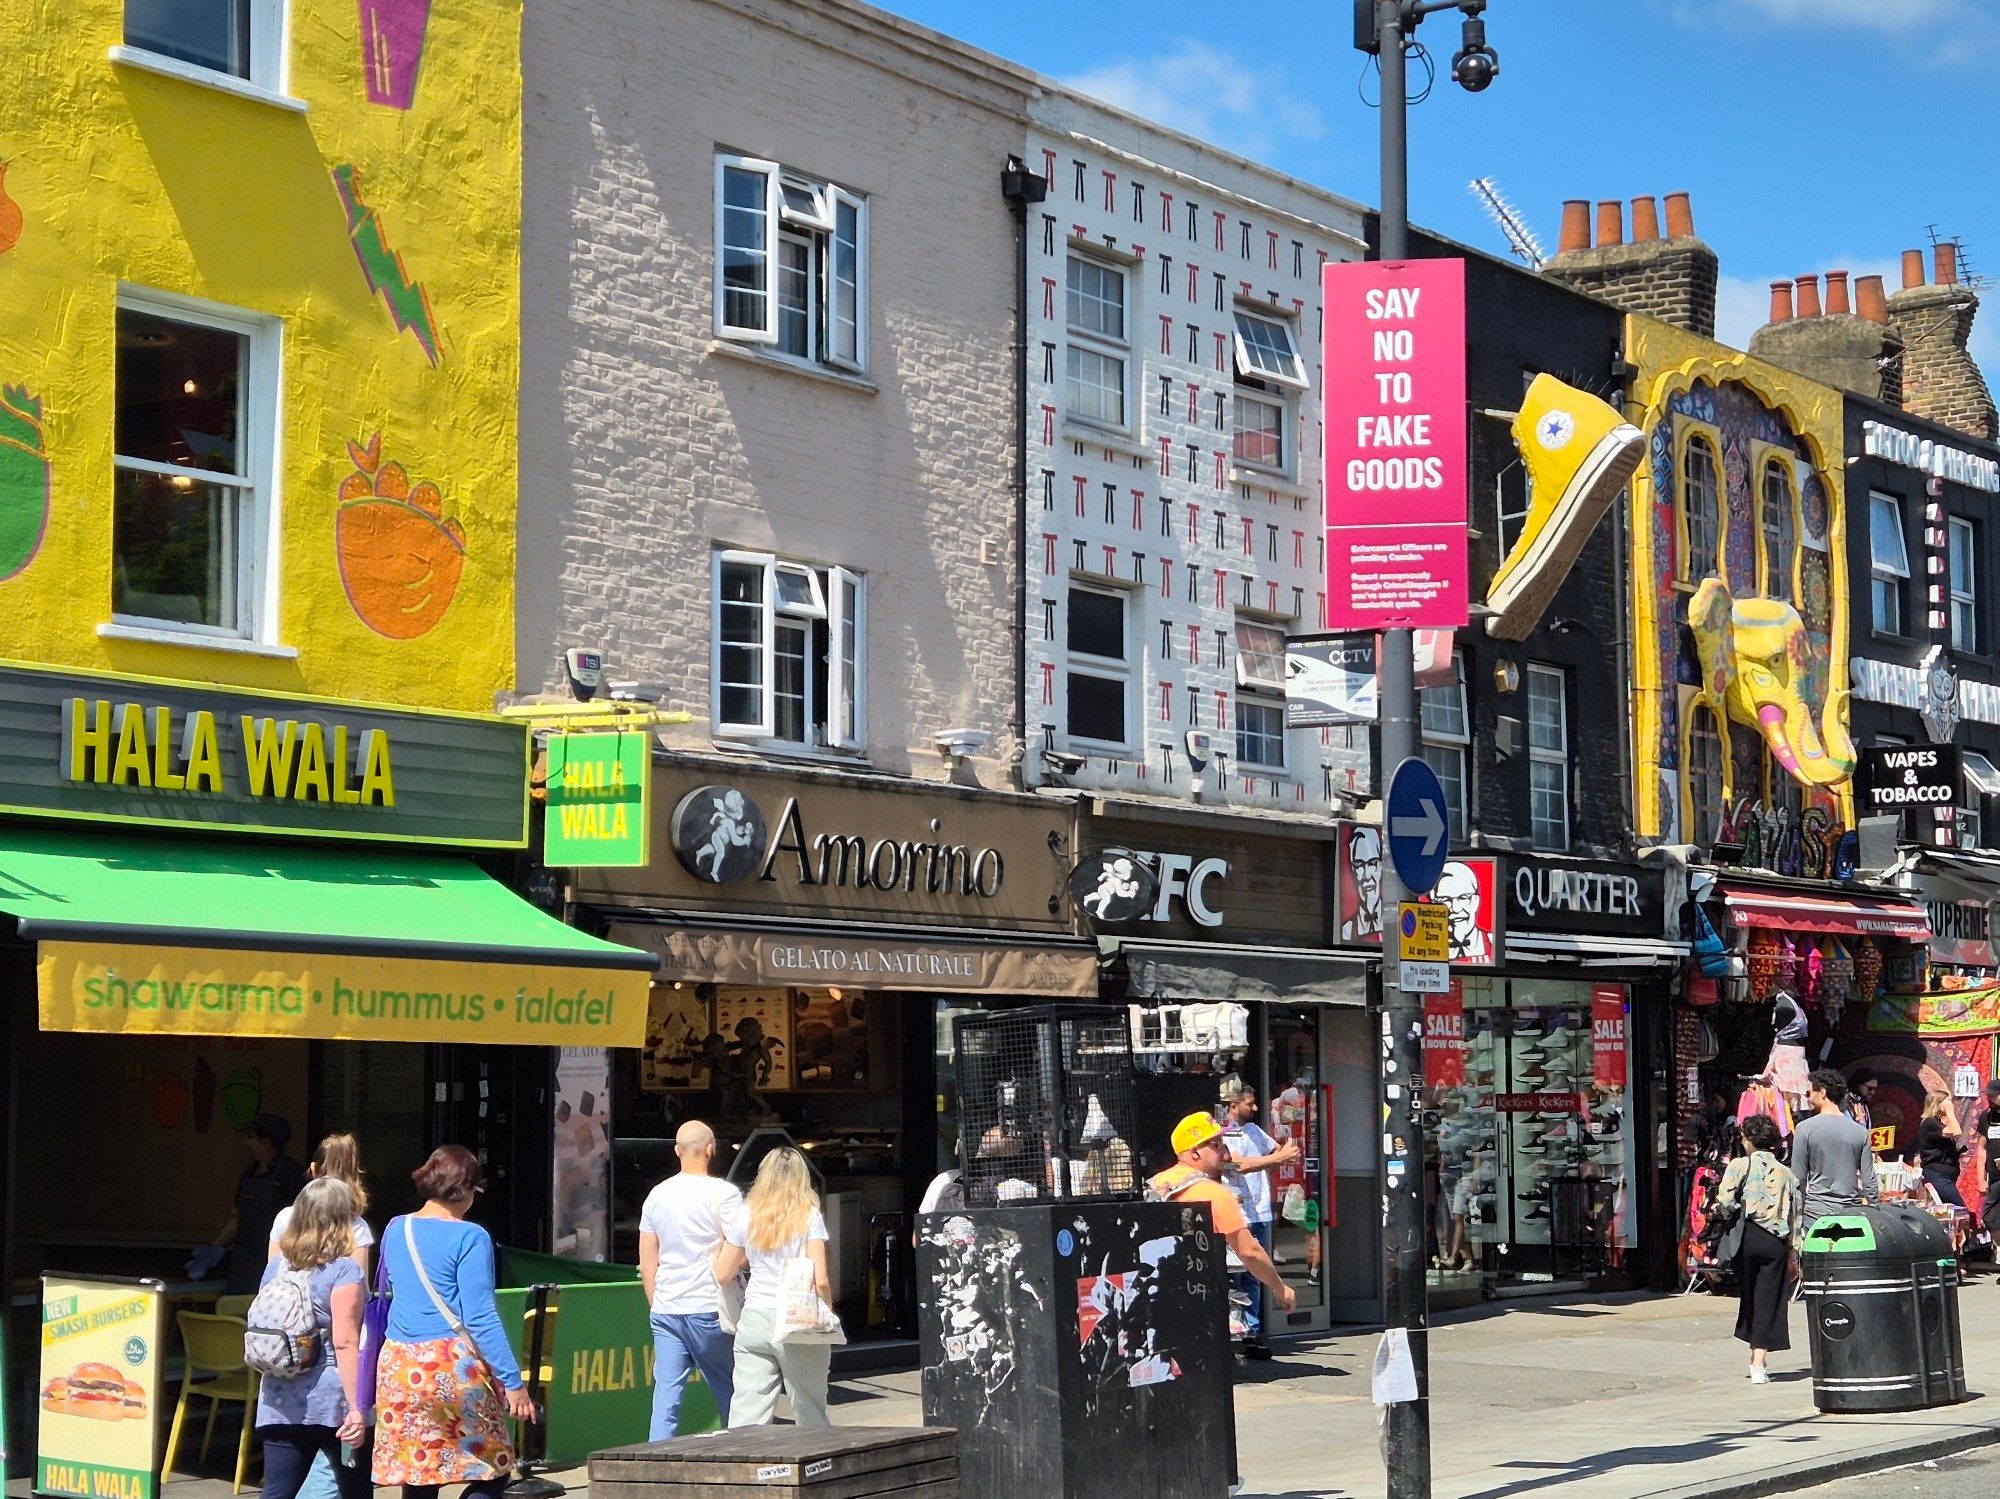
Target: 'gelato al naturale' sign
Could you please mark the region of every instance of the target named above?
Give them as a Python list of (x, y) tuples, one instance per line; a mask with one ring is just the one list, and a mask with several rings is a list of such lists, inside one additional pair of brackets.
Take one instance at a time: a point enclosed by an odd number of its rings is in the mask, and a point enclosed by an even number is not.
[(440, 845), (519, 847), (527, 843), (527, 725), (474, 715), (421, 712), (196, 684), (66, 673), (0, 663), (0, 812), (150, 825), (230, 827), (283, 834), (385, 839)]

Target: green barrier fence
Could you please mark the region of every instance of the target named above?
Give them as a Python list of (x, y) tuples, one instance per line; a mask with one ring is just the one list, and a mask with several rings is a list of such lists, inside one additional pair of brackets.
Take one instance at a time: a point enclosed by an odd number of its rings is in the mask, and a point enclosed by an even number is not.
[[(500, 1313), (524, 1360), (530, 1347), (526, 1323), (532, 1284), (549, 1284), (550, 1323), (543, 1355), (547, 1467), (560, 1468), (581, 1465), (593, 1451), (648, 1439), (652, 1401), (654, 1354), (647, 1304), (635, 1268), (569, 1260), (518, 1250), (499, 1250)], [(697, 1377), (691, 1379), (683, 1398), (681, 1432), (687, 1434), (715, 1429), (720, 1423), (710, 1389)]]

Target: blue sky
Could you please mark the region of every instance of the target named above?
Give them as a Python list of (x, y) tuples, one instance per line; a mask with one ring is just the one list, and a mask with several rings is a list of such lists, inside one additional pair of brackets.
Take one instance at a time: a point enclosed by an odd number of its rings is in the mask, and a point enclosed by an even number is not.
[[(1489, 92), (1469, 96), (1442, 78), (1429, 101), (1412, 111), (1412, 217), (1471, 244), (1504, 254), (1504, 241), (1465, 188), (1472, 176), (1492, 176), (1553, 253), (1562, 200), (1691, 192), (1697, 230), (1722, 260), (1719, 332), (1739, 345), (1765, 319), (1769, 281), (1833, 268), (1884, 273), (1895, 290), (1901, 249), (1928, 245), (1927, 224), (1963, 239), (1974, 269), (1993, 275), (1973, 341), (1991, 377), (2000, 382), (2000, 182), (1992, 144), (2000, 138), (2000, 0), (1491, 0), (1485, 21), (1503, 71)], [(1370, 204), (1377, 200), (1376, 115), (1359, 97), (1365, 58), (1353, 50), (1349, 0), (1277, 5), (1185, 0), (888, 0), (890, 9), (1120, 104)], [(1457, 45), (1459, 14), (1443, 11), (1424, 22), (1420, 35), (1444, 70)]]

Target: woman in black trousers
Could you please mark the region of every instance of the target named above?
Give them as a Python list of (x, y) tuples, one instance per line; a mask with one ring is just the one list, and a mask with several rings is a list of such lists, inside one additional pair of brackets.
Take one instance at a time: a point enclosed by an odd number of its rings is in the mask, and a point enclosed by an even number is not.
[(1787, 1322), (1789, 1282), (1793, 1277), (1802, 1230), (1802, 1196), (1797, 1178), (1775, 1154), (1782, 1139), (1771, 1117), (1759, 1114), (1745, 1121), (1741, 1130), (1743, 1155), (1729, 1163), (1717, 1192), (1714, 1206), (1726, 1217), (1738, 1217), (1741, 1224), (1741, 1245), (1735, 1263), (1740, 1289), (1735, 1337), (1751, 1345), (1749, 1379), (1754, 1383), (1768, 1383), (1767, 1354), (1790, 1348)]

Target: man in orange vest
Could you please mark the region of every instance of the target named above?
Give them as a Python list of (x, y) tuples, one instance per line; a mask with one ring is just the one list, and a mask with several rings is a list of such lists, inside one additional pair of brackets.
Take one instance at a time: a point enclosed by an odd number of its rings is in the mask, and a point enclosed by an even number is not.
[(1235, 1254), (1245, 1271), (1270, 1290), (1283, 1313), (1293, 1310), (1297, 1297), (1254, 1236), (1236, 1194), (1221, 1181), (1228, 1157), (1221, 1124), (1207, 1113), (1192, 1113), (1183, 1118), (1172, 1132), (1171, 1140), (1178, 1162), (1150, 1180), (1151, 1194), (1159, 1200), (1207, 1203), (1217, 1233)]

